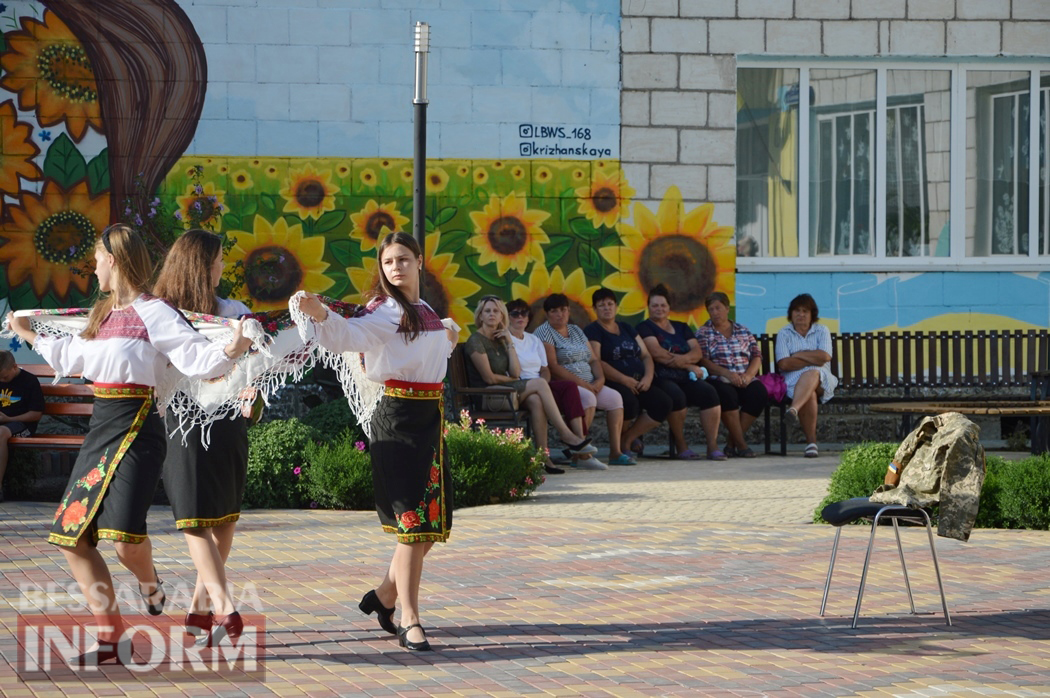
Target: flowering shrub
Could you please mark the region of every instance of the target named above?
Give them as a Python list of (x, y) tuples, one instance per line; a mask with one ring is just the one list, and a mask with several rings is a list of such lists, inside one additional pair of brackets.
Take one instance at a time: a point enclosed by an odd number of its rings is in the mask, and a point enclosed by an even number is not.
[(543, 457), (530, 440), (526, 439), (520, 429), (488, 429), (482, 419), (474, 421), (464, 409), (458, 423), (447, 423), (445, 445), (455, 487), (454, 506), (461, 507), (520, 500), (528, 497), (544, 479)]
[(305, 456), (309, 465), (304, 474), (305, 492), (313, 507), (344, 509), (373, 509), (374, 499), (370, 457), (365, 444), (359, 435), (359, 430), (345, 429), (337, 438), (317, 444), (308, 444)]
[(308, 502), (305, 481), (309, 471), (308, 447), (322, 438), (315, 428), (303, 424), (297, 418), (285, 419), (256, 424), (248, 429), (249, 455), (244, 501), (245, 508), (297, 508)]

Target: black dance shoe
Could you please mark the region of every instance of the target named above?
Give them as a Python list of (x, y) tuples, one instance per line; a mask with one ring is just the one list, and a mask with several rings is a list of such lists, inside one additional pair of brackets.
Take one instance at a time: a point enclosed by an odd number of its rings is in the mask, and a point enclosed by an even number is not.
[[(157, 616), (162, 615), (166, 599), (166, 595), (163, 591), (162, 586), (163, 584), (160, 579), (154, 566), (155, 586), (153, 591), (149, 593), (142, 592), (140, 582), (140, 592), (147, 606), (148, 611), (150, 615)], [(151, 601), (151, 597), (159, 592), (162, 594), (160, 601), (155, 604)]]
[(374, 589), (365, 594), (359, 604), (359, 609), (368, 616), (375, 611), (380, 627), (385, 631), (394, 635), (398, 635), (398, 629), (392, 620), (395, 609), (383, 606), (378, 597)]
[(408, 626), (407, 628), (398, 627), (397, 634), (400, 646), (411, 651), (433, 651), (426, 637), (422, 642), (414, 642), (407, 639), (407, 632), (413, 628), (418, 627), (423, 631), (423, 627), (419, 623)]
[(71, 666), (86, 667), (97, 666), (114, 659), (116, 665), (123, 665), (126, 658), (130, 663), (133, 652), (133, 646), (129, 637), (124, 637), (118, 643), (106, 642), (99, 642), (97, 648), (77, 656), (71, 661)]
[(572, 458), (570, 454), (584, 451), (591, 442), (592, 441), (591, 437), (587, 437), (577, 444), (568, 446), (562, 450), (566, 453), (566, 457)]

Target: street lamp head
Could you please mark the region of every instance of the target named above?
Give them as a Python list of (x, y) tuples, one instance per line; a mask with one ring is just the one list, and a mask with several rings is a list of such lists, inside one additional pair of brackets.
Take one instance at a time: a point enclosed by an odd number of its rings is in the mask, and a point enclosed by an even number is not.
[(415, 53), (429, 53), (430, 28), (428, 23), (420, 21), (415, 23)]

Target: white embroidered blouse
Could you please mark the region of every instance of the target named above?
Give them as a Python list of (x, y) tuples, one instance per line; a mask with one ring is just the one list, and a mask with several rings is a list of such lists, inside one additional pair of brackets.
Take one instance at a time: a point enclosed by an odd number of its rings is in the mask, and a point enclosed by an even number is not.
[(49, 336), (40, 332), (33, 347), (59, 375), (81, 374), (84, 378), (96, 382), (156, 386), (169, 362), (179, 371), (187, 376), (207, 379), (225, 375), (235, 362), (225, 354), (223, 345), (212, 342), (196, 330), (167, 302), (149, 295), (141, 295), (129, 306), (111, 312), (102, 322), (96, 337), (89, 340), (76, 336)]
[(389, 297), (379, 297), (372, 301), (359, 316), (344, 319), (331, 311), (321, 323), (315, 323), (316, 337), (321, 346), (332, 352), (359, 352), (364, 355), (365, 375), (374, 382), (381, 383), (390, 380), (424, 383), (439, 383), (443, 381), (447, 370), (447, 360), (454, 346), (447, 336), (446, 328), (459, 329), (451, 319), (440, 319), (432, 308), (424, 301), (417, 303), (424, 329), (414, 341), (405, 342), (399, 328), (402, 313), (397, 301)]

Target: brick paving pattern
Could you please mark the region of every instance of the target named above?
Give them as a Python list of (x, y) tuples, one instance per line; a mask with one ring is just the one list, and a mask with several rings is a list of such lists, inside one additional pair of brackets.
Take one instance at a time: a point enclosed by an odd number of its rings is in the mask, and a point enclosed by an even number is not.
[[(265, 677), (229, 674), (201, 680), (107, 666), (93, 679), (65, 669), (23, 682), (15, 673), (17, 609), (34, 595), (23, 590), (54, 583), (68, 590), (71, 579), (58, 549), (44, 542), (54, 504), (8, 502), (0, 505), (0, 689), (3, 696), (106, 695), (149, 696), (885, 696), (1050, 696), (1050, 534), (1045, 532), (977, 530), (969, 543), (936, 539), (953, 627), (944, 625), (923, 531), (901, 530), (918, 614), (910, 616), (890, 530), (880, 531), (859, 628), (849, 628), (868, 528), (852, 527), (844, 532), (826, 618), (817, 614), (834, 529), (808, 523), (837, 459), (829, 454), (814, 462), (792, 456), (713, 464), (647, 459), (637, 466), (551, 476), (532, 501), (458, 511), (451, 541), (428, 556), (422, 593), (423, 618), (435, 653), (407, 653), (355, 607), (388, 562), (393, 539), (379, 530), (374, 512), (248, 511), (242, 518), (229, 567), (242, 596), (266, 619)], [(194, 575), (188, 554), (167, 510), (155, 506), (149, 520), (159, 573), (169, 590), (168, 616), (180, 619)], [(76, 598), (57, 592), (51, 602), (75, 607)], [(132, 576), (120, 568), (116, 580), (134, 589)], [(103, 543), (104, 554), (117, 570), (111, 545)], [(127, 612), (129, 622), (145, 612), (141, 605)]]

